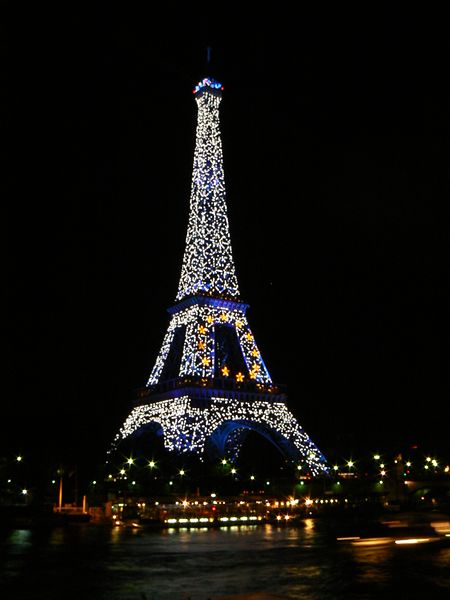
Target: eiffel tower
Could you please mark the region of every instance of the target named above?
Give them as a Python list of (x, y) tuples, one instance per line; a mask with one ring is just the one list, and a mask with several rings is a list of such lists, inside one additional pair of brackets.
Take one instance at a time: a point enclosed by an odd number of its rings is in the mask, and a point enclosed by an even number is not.
[(187, 238), (179, 285), (174, 305), (169, 308), (170, 322), (146, 388), (139, 390), (136, 404), (117, 435), (114, 446), (130, 436), (138, 436), (150, 431), (163, 437), (165, 449), (177, 453), (195, 453), (202, 460), (206, 457), (222, 457), (234, 463), (249, 431), (256, 432), (271, 442), (287, 460), (295, 463), (314, 476), (327, 471), (325, 459), (288, 409), (285, 394), (272, 380), (261, 355), (246, 317), (247, 305), (241, 300), (234, 266), (227, 213), (221, 137), (219, 126), (219, 107), (222, 97), (223, 86), (213, 79), (205, 78), (193, 90), (198, 108), (198, 114)]

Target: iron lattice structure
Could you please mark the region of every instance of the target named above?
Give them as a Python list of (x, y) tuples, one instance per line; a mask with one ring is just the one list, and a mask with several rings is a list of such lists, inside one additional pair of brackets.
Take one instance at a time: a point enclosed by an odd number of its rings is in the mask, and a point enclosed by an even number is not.
[(176, 302), (168, 311), (171, 315), (169, 325), (146, 388), (139, 391), (137, 404), (116, 436), (115, 444), (126, 438), (151, 430), (163, 436), (165, 448), (172, 452), (223, 456), (232, 461), (236, 460), (246, 436), (251, 431), (256, 431), (276, 446), (285, 457), (302, 465), (314, 476), (327, 470), (324, 457), (299, 424), (286, 405), (286, 395), (272, 382), (246, 318), (247, 305), (241, 301), (233, 258), (227, 212), (221, 138), (219, 124), (219, 110), (223, 86), (212, 79), (203, 79), (194, 90), (198, 114), (187, 238)]

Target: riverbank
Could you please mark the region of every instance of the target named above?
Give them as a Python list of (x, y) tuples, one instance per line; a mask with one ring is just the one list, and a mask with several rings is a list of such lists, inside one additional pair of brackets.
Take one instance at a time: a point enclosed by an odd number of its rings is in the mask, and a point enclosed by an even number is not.
[(357, 540), (384, 538), (396, 539), (401, 537), (439, 539), (450, 542), (450, 514), (444, 511), (432, 510), (401, 510), (379, 505), (359, 505), (350, 503), (322, 505), (318, 504), (315, 509), (310, 505), (287, 501), (246, 502), (234, 499), (233, 501), (217, 500), (213, 503), (199, 500), (192, 502), (154, 502), (149, 506), (145, 503), (129, 504), (125, 502), (109, 503), (102, 507), (90, 507), (86, 513), (76, 508), (62, 512), (55, 511), (53, 507), (11, 506), (0, 506), (0, 528), (5, 529), (26, 529), (84, 524), (91, 526), (104, 526), (116, 529), (170, 530), (211, 529), (252, 526), (274, 525), (278, 527), (306, 527), (313, 521), (320, 522), (330, 533), (334, 539), (353, 542)]
[(53, 506), (41, 505), (43, 506), (23, 505), (0, 505), (0, 527), (28, 527), (48, 525), (50, 526), (57, 525), (62, 525), (72, 523), (88, 523), (92, 521), (92, 515), (87, 512), (83, 512), (80, 510), (68, 510), (60, 512), (54, 510)]

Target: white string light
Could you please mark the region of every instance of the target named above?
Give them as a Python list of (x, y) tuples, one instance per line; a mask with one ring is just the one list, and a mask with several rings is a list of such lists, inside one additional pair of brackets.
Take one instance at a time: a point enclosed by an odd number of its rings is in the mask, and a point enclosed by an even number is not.
[(197, 95), (198, 115), (190, 204), (190, 211), (185, 250), (178, 292), (176, 299), (180, 300), (184, 297), (200, 293), (215, 296), (224, 296), (236, 299), (239, 295), (238, 285), (233, 261), (226, 205), (221, 136), (219, 126), (219, 106), (221, 99), (221, 94), (210, 92), (211, 87), (203, 87)]
[[(207, 407), (198, 407), (188, 395), (155, 402), (136, 407), (129, 416), (116, 437), (116, 444), (144, 426), (151, 424), (160, 426), (164, 434), (164, 442), (166, 450), (179, 452), (194, 452), (203, 457), (208, 440), (222, 455), (226, 452), (225, 441), (234, 431), (243, 429), (252, 430), (256, 429), (282, 450), (286, 443), (297, 451), (291, 454), (292, 460), (302, 461), (306, 469), (316, 476), (326, 470), (323, 456), (301, 427), (283, 402), (273, 402), (258, 400), (243, 402), (232, 398), (212, 397)], [(220, 436), (220, 430), (227, 423), (226, 435)], [(233, 448), (231, 459), (235, 458), (239, 449)]]
[[(235, 460), (249, 429), (257, 431), (293, 460), (301, 461), (314, 476), (327, 470), (325, 459), (301, 427), (274, 386), (251, 331), (245, 314), (248, 306), (241, 301), (233, 262), (225, 196), (222, 149), (219, 125), (219, 108), (223, 86), (214, 80), (204, 79), (195, 88), (198, 118), (186, 246), (175, 307), (168, 309), (172, 316), (158, 356), (147, 383), (150, 389), (142, 404), (132, 411), (115, 439), (115, 445), (141, 428), (150, 425), (163, 431), (165, 448), (177, 452), (195, 452), (202, 457), (211, 443), (221, 455), (228, 454), (231, 460)], [(216, 365), (217, 332), (219, 325), (233, 329), (245, 366), (244, 372), (231, 372), (228, 365)], [(172, 346), (176, 343), (175, 336), (179, 329), (184, 330), (181, 355), (176, 376), (178, 384), (168, 398), (161, 399), (159, 386), (168, 378), (164, 371)], [(209, 382), (200, 394), (203, 401), (199, 403), (189, 387), (193, 381)], [(232, 392), (220, 391), (217, 378), (233, 378)]]

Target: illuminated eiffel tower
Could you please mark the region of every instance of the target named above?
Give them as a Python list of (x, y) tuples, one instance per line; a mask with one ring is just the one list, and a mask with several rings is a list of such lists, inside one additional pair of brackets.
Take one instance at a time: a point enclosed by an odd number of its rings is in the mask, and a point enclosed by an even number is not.
[(324, 457), (301, 427), (286, 405), (286, 395), (272, 382), (246, 318), (247, 304), (241, 302), (233, 259), (227, 213), (221, 139), (219, 125), (219, 110), (223, 86), (213, 79), (204, 79), (194, 89), (198, 115), (188, 228), (180, 281), (175, 302), (168, 310), (171, 316), (167, 331), (146, 387), (139, 391), (136, 405), (116, 436), (115, 445), (130, 436), (137, 436), (150, 431), (163, 437), (165, 449), (177, 453), (196, 453), (200, 458), (218, 456), (235, 462), (248, 432), (254, 431), (266, 438), (289, 460), (301, 465), (306, 472), (317, 475), (327, 470)]

